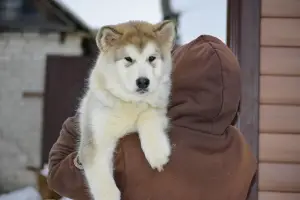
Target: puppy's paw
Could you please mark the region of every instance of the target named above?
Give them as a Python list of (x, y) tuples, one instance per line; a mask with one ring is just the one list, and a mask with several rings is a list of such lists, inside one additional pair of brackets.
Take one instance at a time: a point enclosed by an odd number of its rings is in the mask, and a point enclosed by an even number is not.
[(147, 139), (142, 142), (142, 148), (146, 158), (152, 169), (156, 169), (160, 172), (161, 171), (163, 171), (164, 166), (168, 163), (171, 152), (171, 146), (168, 139), (166, 134), (162, 133), (158, 134), (154, 132), (149, 134), (153, 134), (151, 138), (151, 136)]

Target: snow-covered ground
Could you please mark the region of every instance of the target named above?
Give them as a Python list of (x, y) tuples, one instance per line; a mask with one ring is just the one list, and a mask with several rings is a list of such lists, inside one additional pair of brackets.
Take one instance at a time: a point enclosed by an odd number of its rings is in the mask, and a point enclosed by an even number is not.
[[(1, 195), (0, 196), (0, 200), (43, 200), (41, 196), (35, 188), (31, 187), (26, 187), (21, 189), (5, 194)], [(71, 200), (71, 199), (63, 197), (59, 200)]]
[[(25, 187), (12, 192), (0, 195), (0, 200), (43, 200), (42, 197), (36, 188), (29, 186), (27, 187)], [(48, 176), (49, 169), (47, 164), (45, 164), (43, 168), (43, 169), (40, 170), (40, 174), (46, 177)], [(71, 200), (73, 199), (66, 198), (65, 196), (58, 200)]]

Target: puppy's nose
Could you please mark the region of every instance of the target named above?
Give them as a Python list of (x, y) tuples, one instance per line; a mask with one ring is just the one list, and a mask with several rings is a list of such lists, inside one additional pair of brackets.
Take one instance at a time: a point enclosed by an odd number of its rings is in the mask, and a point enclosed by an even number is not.
[(150, 82), (151, 81), (147, 78), (145, 77), (141, 77), (136, 80), (136, 85), (137, 85), (139, 89), (145, 89), (149, 86)]

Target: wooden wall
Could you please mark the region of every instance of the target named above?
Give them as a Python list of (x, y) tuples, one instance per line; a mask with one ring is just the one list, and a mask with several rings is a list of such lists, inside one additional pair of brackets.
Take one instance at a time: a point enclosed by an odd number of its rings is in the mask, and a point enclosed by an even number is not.
[(300, 0), (262, 0), (261, 11), (261, 42), (260, 87), (260, 122), (259, 167), (259, 200), (300, 200)]

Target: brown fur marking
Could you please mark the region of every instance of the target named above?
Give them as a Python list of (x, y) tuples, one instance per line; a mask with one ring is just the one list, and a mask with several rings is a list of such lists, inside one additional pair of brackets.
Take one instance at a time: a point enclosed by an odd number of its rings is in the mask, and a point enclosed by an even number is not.
[(128, 21), (130, 22), (120, 24), (113, 26), (114, 29), (122, 34), (122, 35), (118, 41), (116, 42), (116, 46), (118, 47), (123, 46), (128, 44), (132, 44), (136, 46), (138, 49), (142, 50), (148, 42), (152, 41), (153, 42), (157, 43), (156, 39), (156, 35), (154, 31), (155, 30), (155, 26), (149, 23), (141, 21)]
[(143, 21), (131, 21), (123, 23), (122, 23), (115, 25), (107, 26), (107, 28), (109, 28), (113, 30), (117, 35), (118, 33), (118, 38), (114, 43), (114, 48), (118, 49), (126, 45), (131, 44), (135, 45), (136, 47), (142, 51), (146, 44), (150, 42), (154, 42), (159, 47), (164, 44), (164, 41), (160, 41), (160, 39), (157, 35), (156, 31), (160, 31), (159, 30), (166, 22), (165, 23), (153, 24)]

